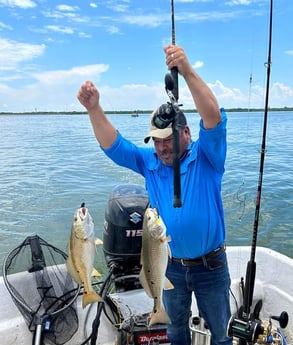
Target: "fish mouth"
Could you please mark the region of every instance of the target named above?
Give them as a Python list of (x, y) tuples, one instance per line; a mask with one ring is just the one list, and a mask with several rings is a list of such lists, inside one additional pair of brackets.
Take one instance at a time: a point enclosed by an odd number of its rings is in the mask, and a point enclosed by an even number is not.
[(78, 215), (79, 217), (83, 222), (86, 218), (88, 213), (88, 209), (86, 208), (84, 202), (78, 210)]
[(76, 210), (74, 216), (73, 225), (73, 230), (77, 233), (83, 233), (81, 234), (83, 235), (79, 234), (78, 237), (83, 237), (81, 238), (86, 239), (94, 236), (94, 223), (92, 218), (87, 207), (83, 204), (82, 203), (81, 207)]
[(85, 207), (85, 202), (82, 202), (80, 207), (79, 209), (79, 213), (84, 217), (86, 216), (87, 210), (86, 205)]

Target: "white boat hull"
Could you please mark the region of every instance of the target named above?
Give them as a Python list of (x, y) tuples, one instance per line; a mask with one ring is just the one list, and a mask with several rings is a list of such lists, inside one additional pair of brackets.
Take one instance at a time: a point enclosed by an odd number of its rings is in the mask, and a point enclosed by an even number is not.
[[(287, 327), (283, 331), (287, 338), (287, 344), (293, 343), (293, 259), (287, 257), (275, 251), (261, 247), (257, 247), (256, 254), (256, 277), (255, 282), (253, 307), (258, 300), (262, 298), (263, 304), (260, 315), (260, 320), (268, 320), (271, 315), (280, 315), (281, 311), (286, 311), (289, 315), (289, 322)], [(22, 316), (14, 304), (6, 288), (2, 277), (0, 277), (0, 294), (1, 298), (0, 319), (0, 345), (25, 345), (32, 344), (32, 334), (29, 330)], [(231, 289), (239, 304), (241, 305), (240, 277), (245, 277), (247, 263), (250, 257), (250, 247), (227, 247), (227, 254), (230, 270), (232, 284)], [(96, 314), (96, 305), (92, 305), (83, 310), (81, 307), (81, 301), (77, 300), (78, 307), (79, 327), (78, 331), (66, 345), (78, 345), (82, 343), (91, 332), (92, 322)], [(116, 328), (106, 318), (102, 313), (97, 342), (97, 344), (106, 345), (114, 344), (117, 336)], [(147, 298), (143, 290), (133, 290), (126, 293), (124, 297), (134, 301), (134, 303), (137, 307), (136, 313), (143, 312), (150, 312), (152, 307), (152, 301)], [(232, 312), (235, 313), (236, 309), (234, 298), (231, 295), (231, 302)], [(195, 299), (192, 308), (192, 314), (197, 316), (197, 309)], [(275, 327), (279, 327), (277, 323)]]

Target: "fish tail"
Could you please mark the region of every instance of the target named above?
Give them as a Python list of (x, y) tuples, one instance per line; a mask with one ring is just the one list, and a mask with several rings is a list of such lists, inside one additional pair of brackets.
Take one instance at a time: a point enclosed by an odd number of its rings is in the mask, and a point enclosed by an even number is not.
[(96, 302), (103, 302), (103, 301), (102, 297), (93, 290), (91, 290), (91, 291), (83, 293), (82, 302), (82, 307), (84, 308), (89, 304)]
[(152, 312), (150, 321), (149, 322), (149, 327), (153, 325), (158, 323), (165, 324), (170, 324), (171, 322), (171, 321), (168, 315), (164, 309), (162, 308), (155, 312)]

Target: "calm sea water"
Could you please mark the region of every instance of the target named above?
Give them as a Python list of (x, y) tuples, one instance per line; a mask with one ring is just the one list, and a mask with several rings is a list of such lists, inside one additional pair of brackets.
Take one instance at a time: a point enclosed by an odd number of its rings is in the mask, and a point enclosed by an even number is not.
[[(61, 249), (65, 250), (70, 231), (72, 217), (75, 210), (84, 201), (94, 218), (97, 236), (102, 236), (105, 206), (112, 190), (116, 185), (123, 183), (136, 183), (143, 184), (143, 178), (128, 170), (114, 165), (101, 151), (95, 140), (87, 115), (2, 115), (0, 119), (1, 134), (0, 139), (0, 256), (1, 263), (7, 253), (30, 235), (36, 234)], [(252, 236), (262, 134), (263, 113), (228, 113), (228, 150), (225, 176), (223, 182), (223, 198), (226, 218), (227, 238), (227, 245), (250, 245)], [(292, 214), (293, 194), (293, 145), (292, 140), (293, 112), (270, 112), (268, 118), (265, 163), (262, 190), (261, 206), (258, 230), (258, 245), (269, 247), (293, 258), (293, 218)], [(148, 115), (143, 115), (134, 118), (129, 115), (110, 115), (111, 120), (121, 133), (138, 144), (143, 144), (142, 140), (148, 129)], [(198, 132), (198, 114), (187, 114), (194, 138)]]

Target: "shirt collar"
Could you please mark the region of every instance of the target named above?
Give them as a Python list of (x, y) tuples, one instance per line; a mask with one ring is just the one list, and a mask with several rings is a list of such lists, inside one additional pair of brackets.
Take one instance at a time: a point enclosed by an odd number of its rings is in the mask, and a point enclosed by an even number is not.
[[(189, 163), (197, 159), (197, 142), (191, 141), (191, 143), (189, 144), (184, 152), (180, 158), (181, 165), (180, 165), (182, 172), (186, 171)], [(154, 152), (153, 160), (149, 161), (148, 167), (150, 170), (154, 170), (158, 169), (160, 165), (164, 165), (160, 160), (157, 155), (155, 151)]]

